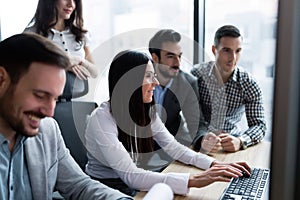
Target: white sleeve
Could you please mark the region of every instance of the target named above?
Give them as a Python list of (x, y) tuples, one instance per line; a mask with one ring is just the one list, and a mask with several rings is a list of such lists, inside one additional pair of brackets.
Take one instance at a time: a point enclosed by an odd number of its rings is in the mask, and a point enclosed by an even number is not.
[(118, 133), (117, 127), (114, 120), (111, 115), (109, 111), (104, 111), (98, 108), (90, 117), (88, 126), (86, 134), (87, 142), (89, 143), (88, 148), (89, 152), (95, 152), (91, 154), (103, 165), (105, 165), (113, 169), (126, 184), (131, 187), (143, 191), (147, 191), (156, 183), (165, 183), (169, 185), (175, 193), (184, 195), (188, 193), (189, 190), (188, 187), (189, 173), (166, 173), (166, 174), (155, 172), (145, 170), (137, 167), (124, 147), (117, 137)]
[(84, 42), (85, 42), (84, 46), (87, 47), (91, 47), (92, 43), (92, 39), (91, 32), (90, 33), (89, 31), (85, 33), (84, 36)]
[(154, 140), (159, 144), (162, 149), (174, 159), (184, 163), (192, 165), (202, 169), (207, 169), (209, 168), (211, 164), (215, 159), (199, 152), (196, 152), (185, 146), (176, 141), (176, 140), (173, 135), (169, 133), (169, 132), (162, 122), (158, 115), (157, 115), (155, 120), (152, 122), (151, 126), (153, 133)]

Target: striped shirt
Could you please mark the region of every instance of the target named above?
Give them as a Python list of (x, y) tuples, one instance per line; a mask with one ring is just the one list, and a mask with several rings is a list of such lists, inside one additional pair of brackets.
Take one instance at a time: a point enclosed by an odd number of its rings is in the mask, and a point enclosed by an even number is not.
[[(198, 78), (200, 102), (205, 121), (209, 124), (208, 131), (217, 132), (224, 131), (238, 137), (240, 137), (247, 142), (247, 146), (254, 145), (262, 140), (266, 131), (266, 123), (264, 113), (264, 109), (262, 101), (262, 92), (257, 82), (251, 75), (241, 68), (237, 66), (233, 74), (226, 83), (222, 84), (221, 85), (214, 73), (215, 61), (201, 64), (194, 67), (191, 71), (192, 74)], [(241, 121), (242, 117), (245, 113), (246, 115), (248, 126), (245, 130), (238, 125)]]

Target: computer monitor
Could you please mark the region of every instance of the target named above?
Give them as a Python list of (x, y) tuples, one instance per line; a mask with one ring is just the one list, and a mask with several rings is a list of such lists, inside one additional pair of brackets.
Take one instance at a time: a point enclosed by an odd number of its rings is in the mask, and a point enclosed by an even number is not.
[(300, 21), (300, 0), (279, 0), (277, 35), (276, 62), (275, 69), (275, 83), (272, 130), (271, 168), (270, 193), (270, 199), (275, 200), (285, 200), (300, 199), (300, 120), (299, 116), (300, 110)]

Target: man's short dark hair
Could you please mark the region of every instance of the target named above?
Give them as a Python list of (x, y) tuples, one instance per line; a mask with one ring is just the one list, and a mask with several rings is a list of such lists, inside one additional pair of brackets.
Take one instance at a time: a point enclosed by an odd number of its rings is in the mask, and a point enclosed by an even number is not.
[(5, 68), (11, 79), (12, 83), (17, 83), (23, 74), (24, 75), (29, 69), (30, 65), (34, 62), (39, 62), (54, 65), (60, 68), (67, 69), (71, 65), (68, 57), (65, 52), (51, 41), (44, 37), (37, 34), (31, 33), (23, 33), (14, 35), (0, 42), (0, 66)]
[(217, 47), (218, 47), (219, 44), (222, 37), (227, 37), (225, 36), (232, 37), (236, 38), (241, 36), (239, 29), (232, 25), (225, 25), (221, 27), (216, 31), (214, 39), (214, 46)]
[(177, 43), (180, 42), (181, 39), (181, 35), (177, 32), (171, 29), (163, 29), (159, 31), (150, 39), (149, 44), (149, 51), (151, 55), (153, 53), (157, 55), (160, 60), (160, 52), (162, 45), (162, 43), (167, 42), (173, 42)]

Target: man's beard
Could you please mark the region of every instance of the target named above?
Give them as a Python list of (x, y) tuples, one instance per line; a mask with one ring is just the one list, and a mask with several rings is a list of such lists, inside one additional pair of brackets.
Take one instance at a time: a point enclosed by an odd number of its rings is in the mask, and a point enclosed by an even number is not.
[[(174, 74), (169, 74), (172, 73), (168, 70), (166, 71), (160, 70), (159, 66), (157, 69), (159, 70), (159, 72), (163, 77), (168, 79), (173, 78), (177, 76), (179, 72), (178, 72)], [(169, 68), (178, 69), (180, 68), (177, 66), (173, 66)], [(160, 63), (159, 65), (161, 65)]]
[[(32, 137), (38, 134), (38, 130), (34, 129), (30, 131), (26, 130), (26, 125), (25, 125), (23, 120), (22, 119), (18, 119), (15, 117), (6, 112), (7, 113), (1, 116), (5, 116), (5, 118), (4, 118), (9, 126), (14, 130), (17, 134), (29, 137)], [(35, 114), (35, 116), (38, 116), (38, 114)], [(28, 111), (27, 115), (29, 113)], [(34, 112), (29, 112), (32, 113)], [(42, 118), (45, 116), (41, 117)]]
[(44, 118), (45, 116), (39, 112), (29, 111), (23, 113), (23, 118), (18, 118), (17, 115), (18, 117), (17, 111), (15, 111), (14, 103), (13, 98), (14, 100), (14, 87), (10, 87), (7, 91), (5, 95), (5, 96), (0, 99), (0, 114), (2, 119), (6, 125), (16, 132), (16, 134), (32, 137), (30, 136), (34, 136), (38, 134), (38, 131), (27, 131), (23, 119), (30, 114), (34, 116), (38, 116), (40, 118)]

